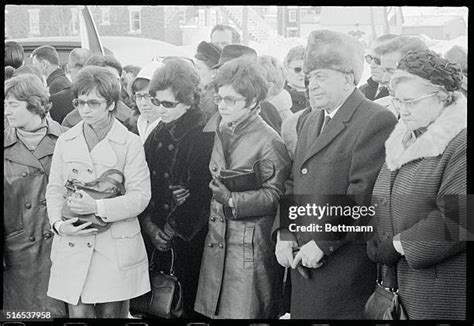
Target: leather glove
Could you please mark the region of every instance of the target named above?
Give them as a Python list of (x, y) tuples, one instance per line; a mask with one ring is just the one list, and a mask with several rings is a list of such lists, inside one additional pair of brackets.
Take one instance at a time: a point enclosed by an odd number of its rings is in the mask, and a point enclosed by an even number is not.
[(388, 266), (394, 266), (402, 256), (401, 254), (397, 252), (393, 244), (393, 237), (390, 237), (380, 242), (377, 252), (377, 258), (379, 262), (384, 264)]
[(229, 206), (229, 200), (231, 197), (231, 193), (224, 184), (217, 179), (214, 179), (210, 181), (209, 187), (213, 193), (214, 199), (220, 203), (225, 206)]

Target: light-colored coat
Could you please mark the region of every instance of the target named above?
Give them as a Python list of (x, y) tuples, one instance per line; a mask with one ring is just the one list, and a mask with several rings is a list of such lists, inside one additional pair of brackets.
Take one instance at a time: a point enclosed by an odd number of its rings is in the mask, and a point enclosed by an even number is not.
[(129, 299), (150, 291), (147, 256), (138, 220), (136, 216), (146, 208), (151, 196), (149, 171), (145, 159), (144, 149), (138, 136), (128, 132), (126, 128), (115, 119), (113, 125), (106, 137), (89, 152), (84, 136), (82, 121), (59, 137), (54, 153), (51, 168), (51, 173), (46, 195), (48, 213), (51, 224), (61, 219), (61, 208), (65, 200), (63, 196), (65, 191), (64, 184), (70, 177), (85, 182), (96, 180), (107, 169), (117, 169), (125, 175), (125, 195), (119, 197), (103, 200), (105, 216), (112, 225), (107, 231), (96, 235), (82, 236), (58, 236), (54, 238), (51, 255), (52, 264), (48, 295), (72, 304), (77, 304), (80, 297), (83, 303), (111, 302)]

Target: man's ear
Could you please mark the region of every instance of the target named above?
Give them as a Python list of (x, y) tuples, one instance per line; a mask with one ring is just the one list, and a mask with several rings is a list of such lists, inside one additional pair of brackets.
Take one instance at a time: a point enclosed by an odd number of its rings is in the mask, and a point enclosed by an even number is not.
[(346, 88), (347, 90), (352, 89), (353, 86), (356, 86), (355, 82), (355, 78), (353, 73), (347, 73), (345, 74)]

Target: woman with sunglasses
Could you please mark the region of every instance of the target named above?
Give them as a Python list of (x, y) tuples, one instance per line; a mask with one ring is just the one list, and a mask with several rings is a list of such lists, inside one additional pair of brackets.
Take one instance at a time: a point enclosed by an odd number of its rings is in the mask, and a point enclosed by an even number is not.
[(293, 105), (291, 109), (293, 113), (300, 111), (308, 107), (309, 104), (305, 90), (305, 78), (303, 70), (303, 63), (305, 50), (304, 46), (300, 45), (290, 49), (283, 62), (283, 66), (286, 78), (285, 89), (290, 93), (292, 100)]
[[(213, 134), (202, 131), (206, 121), (206, 117), (199, 107), (200, 96), (199, 77), (190, 63), (182, 59), (167, 59), (155, 72), (149, 86), (149, 93), (151, 97), (151, 103), (157, 107), (161, 122), (151, 133), (144, 144), (146, 157), (151, 174), (152, 197), (148, 208), (141, 214), (140, 219), (144, 232), (149, 258), (154, 260), (154, 265), (165, 271), (169, 271), (171, 247), (175, 255), (175, 274), (181, 283), (183, 294), (184, 316), (189, 318), (196, 317), (193, 308), (199, 274), (199, 270), (209, 214), (209, 203), (211, 195), (208, 185), (211, 178), (208, 167), (213, 141)], [(185, 189), (189, 190), (183, 203), (177, 203), (173, 191), (178, 189)]]
[[(128, 131), (114, 116), (120, 93), (119, 80), (107, 68), (90, 66), (80, 71), (73, 83), (72, 90), (75, 98), (73, 102), (83, 120), (59, 137), (53, 155), (49, 180), (46, 193), (47, 209), (52, 228), (56, 234), (53, 240), (51, 256), (52, 264), (47, 296), (67, 302), (70, 318), (126, 318), (128, 309), (128, 300), (150, 291), (147, 256), (137, 217), (148, 205), (150, 198), (150, 177), (142, 144), (138, 136)], [(85, 183), (96, 181), (106, 170), (117, 169), (124, 175), (124, 194), (113, 198), (95, 200), (85, 190), (78, 190), (69, 195), (65, 191), (66, 181), (74, 180)], [(109, 227), (100, 230), (96, 227), (91, 227), (91, 221), (78, 225), (78, 218), (62, 219), (62, 207), (67, 206), (74, 213), (81, 215), (93, 214)]]
[(373, 192), (373, 204), (377, 209), (375, 218), (377, 230), (376, 235), (369, 241), (367, 251), (370, 258), (379, 264), (384, 288), (397, 287), (400, 301), (410, 319), (466, 319), (466, 237), (462, 236), (465, 229), (466, 159), (467, 100), (459, 91), (463, 77), (460, 66), (441, 57), (433, 51), (409, 51), (398, 63), (398, 69), (391, 79), (390, 86), (394, 90), (393, 105), (400, 111), (400, 120), (385, 143), (386, 159), (377, 179)]
[[(265, 72), (255, 58), (245, 56), (225, 62), (218, 70), (215, 79), (216, 95), (214, 99), (219, 112), (210, 119), (203, 131), (215, 132), (214, 145), (209, 166), (213, 179), (209, 185), (213, 193), (210, 210), (209, 227), (201, 268), (198, 292), (195, 305), (196, 311), (211, 318), (222, 318), (263, 319), (277, 317), (279, 280), (277, 276), (279, 269), (273, 254), (273, 245), (270, 235), (280, 196), (284, 193), (284, 182), (289, 175), (291, 163), (285, 145), (275, 130), (270, 127), (258, 114), (260, 103), (267, 97), (268, 85), (264, 77)], [(256, 181), (244, 181), (245, 176), (236, 177), (236, 187), (229, 189), (221, 179), (225, 174), (253, 173), (258, 176)]]

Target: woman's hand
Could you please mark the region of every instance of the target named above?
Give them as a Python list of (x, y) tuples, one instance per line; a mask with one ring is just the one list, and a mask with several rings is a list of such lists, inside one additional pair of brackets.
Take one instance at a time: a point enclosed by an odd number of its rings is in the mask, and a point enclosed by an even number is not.
[(95, 200), (86, 192), (82, 190), (78, 190), (67, 198), (67, 204), (71, 211), (77, 214), (83, 215), (92, 214), (97, 214), (97, 205)]
[(214, 179), (210, 181), (209, 187), (211, 190), (216, 201), (226, 206), (229, 206), (229, 200), (231, 197), (231, 193), (224, 184), (217, 179)]
[(180, 185), (170, 185), (169, 188), (172, 192), (172, 195), (174, 200), (177, 205), (178, 206), (182, 205), (186, 200), (189, 197), (190, 193), (188, 189), (184, 188), (184, 186)]
[(151, 238), (154, 246), (160, 251), (166, 251), (170, 250), (172, 243), (172, 237), (165, 233), (162, 229), (157, 227), (155, 232)]
[(84, 229), (86, 228), (92, 224), (92, 222), (87, 222), (76, 227), (76, 226), (72, 225), (80, 219), (77, 218), (73, 218), (65, 221), (61, 221), (57, 222), (58, 224), (56, 227), (57, 231), (62, 235), (77, 236), (83, 236), (88, 235), (97, 234), (98, 230), (98, 229), (94, 228), (88, 229)]

